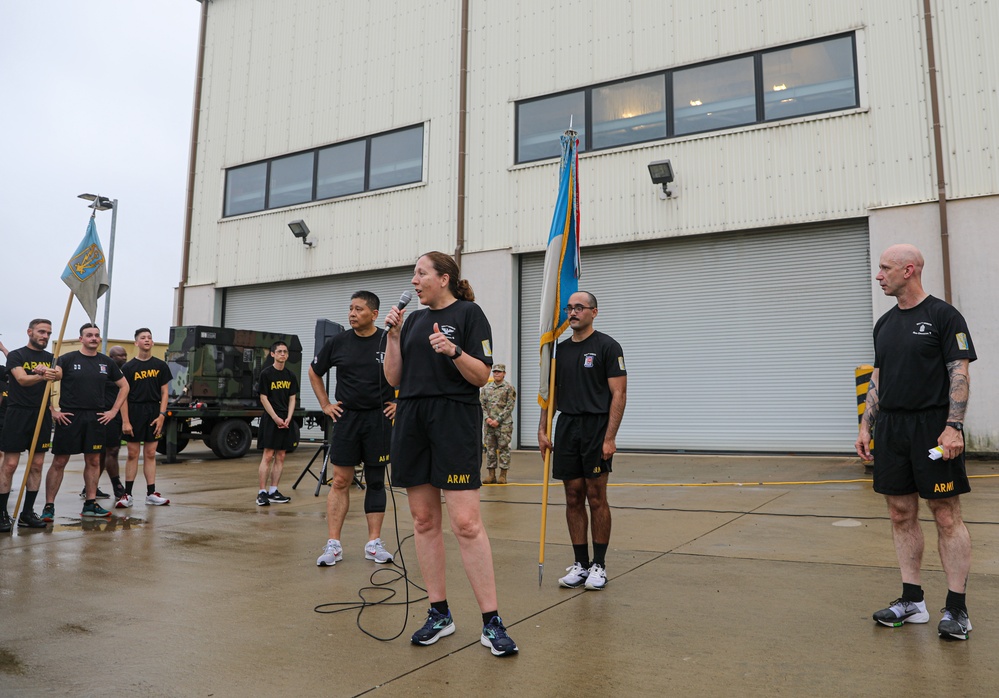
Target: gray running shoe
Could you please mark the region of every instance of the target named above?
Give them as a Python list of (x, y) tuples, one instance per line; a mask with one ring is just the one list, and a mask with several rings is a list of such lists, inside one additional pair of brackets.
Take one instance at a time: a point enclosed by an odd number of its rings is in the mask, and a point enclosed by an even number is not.
[(930, 616), (926, 608), (925, 602), (912, 602), (899, 597), (889, 605), (889, 607), (878, 611), (873, 614), (873, 619), (879, 623), (888, 627), (900, 627), (905, 623), (915, 623), (920, 624), (929, 622)]

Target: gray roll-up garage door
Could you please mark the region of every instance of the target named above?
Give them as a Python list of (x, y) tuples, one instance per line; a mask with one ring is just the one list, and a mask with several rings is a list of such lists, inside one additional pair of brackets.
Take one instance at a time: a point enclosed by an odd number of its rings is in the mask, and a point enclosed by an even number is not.
[[(758, 452), (850, 452), (857, 432), (854, 368), (873, 359), (872, 332), (871, 268), (866, 220), (831, 224), (674, 239), (583, 249), (580, 288), (595, 293), (600, 307), (594, 327), (618, 339), (624, 350), (628, 372), (628, 402), (617, 443), (620, 449)], [(543, 253), (521, 257), (520, 430), (522, 447), (537, 447), (538, 319)]]
[[(397, 303), (402, 292), (412, 288), (412, 266), (337, 276), (230, 288), (226, 289), (223, 324), (227, 327), (297, 334), (303, 346), (301, 404), (307, 409), (319, 409), (319, 404), (309, 385), (307, 367), (314, 355), (314, 333), (317, 319), (324, 318), (337, 322), (349, 329), (347, 315), (351, 293), (361, 289), (371, 291), (379, 297), (381, 308), (376, 325), (384, 327), (384, 318), (391, 306)], [(331, 375), (330, 391), (333, 395), (335, 388), (335, 375)], [(418, 307), (415, 297), (409, 309)]]

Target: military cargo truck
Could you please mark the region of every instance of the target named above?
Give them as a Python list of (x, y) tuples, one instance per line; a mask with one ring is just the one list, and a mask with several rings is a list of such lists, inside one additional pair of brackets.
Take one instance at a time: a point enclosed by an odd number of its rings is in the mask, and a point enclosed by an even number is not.
[[(255, 421), (265, 413), (259, 402), (259, 378), (261, 370), (272, 363), (268, 350), (275, 341), (284, 341), (289, 349), (288, 369), (298, 376), (301, 387), (302, 344), (296, 335), (206, 326), (181, 326), (171, 328), (166, 358), (173, 376), (169, 388), (169, 400), (163, 435), (158, 448), (168, 463), (176, 462), (178, 454), (194, 439), (200, 439), (220, 458), (240, 458), (248, 452), (255, 434)], [(295, 410), (294, 426), (296, 447), (306, 411), (300, 407)]]

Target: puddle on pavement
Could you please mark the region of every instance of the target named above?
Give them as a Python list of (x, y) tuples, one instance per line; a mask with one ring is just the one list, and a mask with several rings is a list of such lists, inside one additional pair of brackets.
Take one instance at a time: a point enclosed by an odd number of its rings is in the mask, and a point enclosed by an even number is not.
[(141, 528), (147, 520), (136, 517), (121, 517), (113, 516), (109, 519), (86, 519), (72, 520), (65, 523), (52, 523), (52, 532), (81, 530), (91, 532), (109, 532), (129, 530), (135, 528)]
[(0, 674), (5, 674), (12, 675), (25, 673), (25, 667), (18, 657), (12, 652), (4, 648), (0, 648)]

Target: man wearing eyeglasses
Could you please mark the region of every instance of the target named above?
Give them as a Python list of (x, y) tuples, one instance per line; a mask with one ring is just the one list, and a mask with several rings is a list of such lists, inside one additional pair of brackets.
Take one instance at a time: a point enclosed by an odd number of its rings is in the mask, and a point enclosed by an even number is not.
[[(549, 409), (560, 411), (553, 446), (545, 434), (548, 410), (542, 409), (538, 437), (542, 458), (553, 449), (553, 477), (562, 480), (565, 492), (567, 525), (576, 560), (559, 581), (560, 587), (600, 590), (607, 584), (605, 558), (611, 530), (611, 515), (607, 497), (607, 484), (616, 447), (616, 437), (626, 405), (627, 372), (620, 344), (610, 336), (593, 329), (593, 322), (598, 313), (597, 300), (591, 293), (581, 291), (571, 295), (566, 310), (572, 332), (571, 338), (559, 343), (556, 352), (555, 388), (549, 403)], [(589, 558), (588, 527), (593, 537), (593, 558)], [(589, 502), (589, 518), (586, 507)]]
[[(480, 398), (484, 419), (484, 442), (486, 453), (487, 475), (482, 484), (507, 484), (507, 477), (510, 464), (510, 447), (513, 427), (512, 414), (516, 401), (516, 391), (512, 384), (504, 380), (506, 373), (504, 364), (497, 363), (492, 366), (492, 380), (485, 385), (480, 392)], [(497, 479), (497, 466), (499, 470)]]

